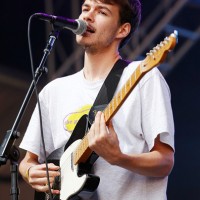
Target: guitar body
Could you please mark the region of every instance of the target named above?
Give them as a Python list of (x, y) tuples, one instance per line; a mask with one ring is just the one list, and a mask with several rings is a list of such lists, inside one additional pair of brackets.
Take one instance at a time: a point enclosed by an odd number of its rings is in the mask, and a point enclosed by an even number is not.
[(73, 200), (77, 199), (77, 196), (82, 193), (87, 193), (94, 192), (98, 186), (99, 184), (100, 178), (94, 175), (90, 174), (91, 168), (92, 166), (90, 161), (89, 163), (89, 160), (85, 163), (74, 164), (73, 159), (74, 154), (73, 153), (79, 145), (81, 143), (82, 139), (85, 135), (86, 132), (90, 126), (90, 125), (87, 119), (87, 115), (84, 115), (78, 122), (67, 144), (67, 148), (64, 153), (61, 157), (60, 161), (61, 177), (61, 182), (60, 199), (63, 200)]

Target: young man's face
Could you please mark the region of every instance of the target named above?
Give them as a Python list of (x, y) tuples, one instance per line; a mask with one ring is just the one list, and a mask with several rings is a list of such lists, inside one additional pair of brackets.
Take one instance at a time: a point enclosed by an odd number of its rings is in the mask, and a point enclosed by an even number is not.
[(95, 50), (101, 49), (107, 47), (112, 44), (115, 39), (116, 39), (116, 35), (119, 28), (119, 7), (116, 5), (106, 4), (101, 2), (97, 0), (85, 0), (84, 4), (82, 6), (82, 10), (81, 14), (79, 18), (84, 20), (88, 23), (88, 28), (86, 32), (82, 35), (81, 36), (77, 36), (77, 43), (81, 45), (86, 48), (86, 49), (91, 48)]

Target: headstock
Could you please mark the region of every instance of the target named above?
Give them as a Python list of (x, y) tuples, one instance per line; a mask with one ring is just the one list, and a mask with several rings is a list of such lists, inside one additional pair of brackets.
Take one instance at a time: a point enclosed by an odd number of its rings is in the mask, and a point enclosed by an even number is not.
[(168, 53), (172, 50), (173, 50), (176, 45), (178, 41), (178, 33), (179, 32), (175, 31), (170, 36), (165, 38), (164, 41), (161, 42), (148, 53), (146, 54), (146, 58), (142, 61), (141, 66), (141, 70), (144, 72), (146, 72), (150, 70), (154, 67), (163, 62), (165, 59)]

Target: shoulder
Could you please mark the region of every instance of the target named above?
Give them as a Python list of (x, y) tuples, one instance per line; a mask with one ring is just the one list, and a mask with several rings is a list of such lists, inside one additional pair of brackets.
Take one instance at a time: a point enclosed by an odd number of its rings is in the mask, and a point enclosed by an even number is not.
[[(168, 85), (165, 79), (162, 74), (158, 68), (160, 66), (153, 67), (150, 71), (146, 72), (145, 73), (142, 77), (138, 84), (140, 88), (147, 84), (159, 84), (163, 86), (168, 88)], [(125, 68), (124, 73), (124, 75), (123, 75), (125, 78), (126, 79), (130, 78), (131, 76), (138, 67), (139, 69), (142, 62), (143, 61), (133, 61)], [(136, 78), (138, 78), (137, 76), (142, 74), (137, 73), (136, 76)]]
[(40, 96), (41, 100), (46, 101), (48, 100), (46, 99), (52, 98), (50, 97), (54, 98), (58, 96), (66, 94), (66, 92), (67, 92), (71, 91), (80, 86), (81, 82), (81, 71), (78, 72), (74, 74), (59, 78), (55, 79), (47, 84), (42, 90), (41, 89)]
[(54, 80), (49, 83), (48, 83), (46, 87), (50, 87), (59, 86), (63, 84), (69, 83), (70, 82), (80, 80), (81, 74), (82, 74), (82, 70), (80, 71), (79, 71), (71, 75), (66, 75), (68, 76), (58, 78)]
[[(145, 73), (142, 79), (143, 83), (144, 82), (153, 77), (158, 77), (164, 80), (164, 78), (160, 72), (161, 71), (157, 68), (160, 66), (157, 66), (155, 67), (149, 71)], [(143, 61), (133, 61), (125, 68), (124, 72), (125, 76), (126, 74), (130, 76), (131, 76), (134, 71), (138, 68), (140, 68), (140, 66), (142, 62)]]
[(55, 90), (65, 87), (63, 88), (71, 87), (73, 85), (78, 84), (81, 77), (82, 71), (83, 70), (79, 71), (74, 74), (59, 78), (57, 78), (48, 83), (43, 89), (42, 92), (48, 91), (51, 90)]

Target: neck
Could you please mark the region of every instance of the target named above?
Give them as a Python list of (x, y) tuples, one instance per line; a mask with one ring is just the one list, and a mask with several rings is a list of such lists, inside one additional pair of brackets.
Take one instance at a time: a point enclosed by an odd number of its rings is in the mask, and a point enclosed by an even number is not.
[(96, 81), (101, 79), (105, 79), (108, 74), (117, 60), (121, 58), (118, 51), (110, 53), (105, 51), (98, 52), (94, 53), (88, 52), (86, 50), (85, 55), (84, 67), (83, 69), (84, 75), (86, 79), (92, 81)]

